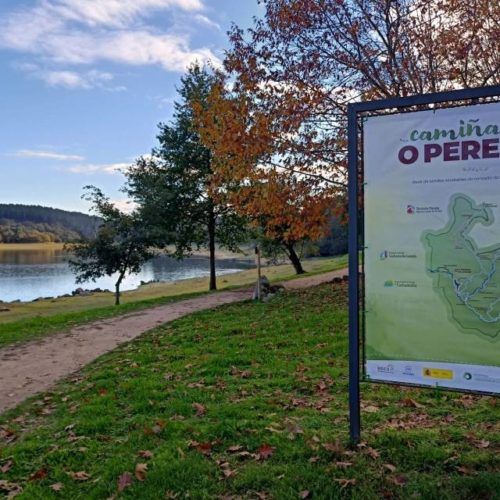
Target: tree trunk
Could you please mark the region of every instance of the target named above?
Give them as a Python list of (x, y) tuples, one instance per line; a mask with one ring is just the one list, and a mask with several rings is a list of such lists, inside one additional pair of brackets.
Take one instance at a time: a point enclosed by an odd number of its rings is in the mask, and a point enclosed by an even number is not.
[(120, 296), (121, 298), (120, 288), (124, 275), (125, 274), (120, 274), (119, 278), (115, 285), (115, 304), (116, 306), (120, 305)]
[(215, 258), (215, 224), (216, 224), (214, 211), (212, 207), (209, 216), (208, 228), (209, 242), (210, 264), (210, 279), (209, 290), (212, 291), (217, 289), (216, 279)]
[(288, 256), (296, 272), (296, 274), (304, 274), (305, 272), (303, 268), (299, 257), (295, 251), (294, 246), (293, 244), (286, 244), (285, 246), (288, 252)]

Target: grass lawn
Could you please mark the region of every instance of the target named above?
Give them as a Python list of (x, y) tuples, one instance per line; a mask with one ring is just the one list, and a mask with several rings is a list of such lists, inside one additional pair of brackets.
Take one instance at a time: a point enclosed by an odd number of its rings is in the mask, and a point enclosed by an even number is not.
[[(157, 283), (141, 287), (137, 290), (122, 293), (123, 304), (118, 307), (114, 306), (114, 296), (110, 293), (95, 294), (91, 296), (75, 297), (5, 305), (10, 311), (0, 313), (0, 347), (17, 342), (29, 340), (49, 334), (66, 330), (74, 326), (139, 310), (206, 293), (208, 288), (208, 279), (200, 278), (168, 283)], [(308, 273), (302, 276), (319, 274), (347, 266), (347, 256), (332, 258), (311, 259), (304, 262), (304, 266)], [(252, 284), (256, 281), (256, 270), (249, 270), (219, 277), (218, 284), (220, 290), (234, 288)], [(291, 265), (282, 265), (265, 268), (263, 272), (273, 281), (289, 280), (297, 278)]]
[(106, 355), (55, 388), (0, 417), (0, 490), (21, 491), (19, 499), (88, 498), (251, 498), (262, 499), (325, 498), (395, 498), (476, 499), (498, 498), (500, 457), (500, 412), (495, 398), (367, 384), (363, 384), (363, 444), (349, 449), (347, 429), (347, 320), (345, 285), (325, 285), (308, 290), (283, 294), (267, 304), (243, 303), (194, 314), (152, 331)]

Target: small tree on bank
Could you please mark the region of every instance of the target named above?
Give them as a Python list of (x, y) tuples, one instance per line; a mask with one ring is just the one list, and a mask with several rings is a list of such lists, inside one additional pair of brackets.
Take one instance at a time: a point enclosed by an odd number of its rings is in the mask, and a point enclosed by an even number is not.
[(190, 255), (195, 248), (208, 248), (210, 257), (210, 290), (216, 290), (215, 250), (217, 245), (235, 251), (245, 235), (245, 223), (243, 218), (237, 215), (230, 205), (218, 202), (212, 195), (211, 183), (213, 172), (213, 160), (211, 152), (201, 142), (194, 124), (193, 103), (204, 106), (216, 78), (206, 69), (196, 65), (190, 68), (188, 72), (182, 79), (179, 91), (180, 101), (176, 103), (173, 121), (169, 124), (160, 124), (159, 146), (153, 150), (152, 158), (140, 158), (127, 172), (127, 193), (138, 203), (141, 216), (154, 236), (155, 246), (164, 247), (172, 243), (175, 247), (174, 256), (180, 259)]
[(70, 250), (75, 257), (69, 261), (70, 266), (77, 276), (76, 283), (82, 283), (90, 280), (93, 281), (104, 276), (118, 276), (115, 285), (115, 305), (120, 305), (120, 287), (125, 276), (129, 273), (138, 273), (142, 267), (153, 255), (150, 249), (151, 239), (137, 213), (129, 214), (123, 213), (113, 205), (107, 197), (97, 188), (89, 186), (85, 199), (92, 202), (94, 212), (104, 221), (97, 232), (96, 237), (70, 246)]

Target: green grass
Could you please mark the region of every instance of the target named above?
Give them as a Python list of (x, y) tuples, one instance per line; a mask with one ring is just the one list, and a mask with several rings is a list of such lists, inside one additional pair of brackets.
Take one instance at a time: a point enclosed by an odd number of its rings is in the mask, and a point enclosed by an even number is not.
[[(113, 305), (113, 294), (97, 294), (90, 296), (76, 297), (17, 304), (6, 304), (11, 311), (0, 314), (0, 348), (18, 342), (23, 342), (70, 329), (75, 326), (164, 304), (208, 293), (208, 280), (203, 279), (183, 280), (178, 282), (148, 285), (134, 291), (123, 293), (123, 305), (117, 307)], [(346, 256), (335, 258), (305, 260), (305, 267), (309, 272), (302, 276), (310, 276), (345, 267)], [(232, 289), (250, 284), (256, 280), (255, 269), (219, 277), (219, 289), (223, 290)], [(298, 278), (290, 265), (265, 267), (264, 272), (272, 281), (284, 281)]]
[[(256, 498), (293, 499), (308, 491), (312, 498), (371, 498), (479, 499), (498, 498), (500, 484), (498, 447), (500, 443), (499, 415), (496, 398), (368, 384), (363, 384), (363, 444), (349, 449), (347, 411), (347, 322), (345, 285), (324, 285), (318, 288), (280, 295), (267, 304), (243, 303), (197, 313), (152, 331), (106, 355), (55, 388), (0, 417), (0, 469), (12, 460), (11, 468), (0, 476), (4, 487), (22, 486), (21, 499), (70, 498), (74, 499), (127, 498)], [(138, 463), (148, 463), (144, 482), (134, 478), (131, 486), (118, 493), (118, 479), (125, 471), (133, 474)], [(73, 479), (73, 472), (87, 472), (87, 480)], [(152, 459), (141, 458), (139, 451), (151, 451)], [(63, 487), (57, 494), (50, 487), (58, 482)]]

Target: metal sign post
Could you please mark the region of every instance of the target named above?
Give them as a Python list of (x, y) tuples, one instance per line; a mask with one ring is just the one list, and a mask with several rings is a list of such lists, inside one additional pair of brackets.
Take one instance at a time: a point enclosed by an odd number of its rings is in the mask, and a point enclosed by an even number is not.
[(348, 109), (348, 155), (349, 171), (348, 184), (349, 236), (348, 240), (349, 260), (349, 397), (350, 419), (350, 433), (351, 441), (355, 444), (359, 443), (361, 430), (360, 411), (359, 332), (359, 231), (358, 227), (359, 217), (358, 203), (359, 193), (358, 152), (358, 138), (357, 113), (355, 105), (350, 105)]
[[(459, 108), (466, 110), (478, 104), (491, 104), (498, 101), (500, 96), (500, 85), (480, 88), (434, 93), (401, 98), (392, 98), (383, 100), (348, 104), (348, 164), (349, 184), (348, 188), (349, 200), (349, 399), (350, 421), (350, 436), (353, 443), (359, 443), (361, 435), (360, 398), (360, 345), (364, 347), (365, 339), (365, 315), (369, 313), (364, 310), (365, 294), (365, 273), (360, 274), (360, 265), (365, 266), (365, 259), (360, 263), (360, 252), (365, 252), (364, 195), (365, 190), (364, 169), (368, 169), (367, 164), (370, 160), (372, 179), (380, 180), (377, 176), (379, 162), (385, 163), (386, 172), (397, 172), (397, 176), (403, 172), (402, 167), (397, 170), (391, 170), (391, 166), (398, 158), (383, 156), (373, 163), (369, 152), (366, 157), (360, 155), (360, 137), (364, 130), (364, 125), (361, 119), (375, 117), (376, 121), (371, 124), (370, 130), (376, 132), (370, 143), (373, 152), (373, 143), (381, 138), (385, 145), (385, 139), (382, 130), (387, 130), (387, 122), (393, 121), (392, 130), (396, 130), (398, 135), (396, 139), (404, 142), (397, 142), (406, 152), (402, 151), (399, 158), (401, 164), (414, 163), (415, 157), (409, 159), (404, 155), (410, 153), (414, 155), (418, 153), (417, 144), (412, 144), (411, 140), (417, 140), (425, 141), (422, 146), (427, 153), (424, 165), (429, 163), (431, 159), (435, 159), (440, 151), (445, 151), (447, 156), (444, 160), (447, 167), (453, 161), (460, 161), (458, 141), (463, 139), (465, 143), (461, 145), (462, 157), (465, 153), (467, 158), (482, 161), (486, 158), (497, 158), (498, 137), (498, 125), (489, 123), (493, 121), (497, 123), (497, 111), (490, 111), (489, 117), (493, 116), (486, 126), (489, 135), (486, 139), (481, 137), (484, 133), (477, 133), (480, 139), (472, 140), (478, 120), (476, 114), (466, 122), (470, 124), (468, 129), (459, 115), (457, 122), (462, 127), (453, 132), (454, 138), (450, 138), (450, 129), (439, 121), (448, 113), (448, 108)], [(411, 374), (405, 372), (400, 375), (396, 371), (399, 365), (395, 362), (385, 366), (380, 367), (382, 373), (381, 377), (372, 377), (371, 381), (385, 383), (393, 383), (421, 387), (439, 386), (454, 390), (469, 391), (463, 386), (471, 381), (476, 375), (467, 372), (460, 375), (460, 381), (457, 377), (455, 384), (450, 383), (451, 378), (456, 376), (452, 370), (442, 369), (438, 367), (426, 369), (430, 375), (426, 375), (425, 368), (422, 373), (422, 366), (439, 365), (424, 357), (412, 359), (421, 359), (420, 366), (418, 361), (403, 361), (403, 370), (412, 370)], [(424, 130), (433, 130), (417, 137), (420, 133), (413, 127), (409, 143), (407, 134), (404, 138), (400, 134), (400, 129), (404, 123), (410, 123), (414, 115), (422, 111), (429, 113), (423, 118), (423, 114), (418, 115), (418, 120), (425, 119), (430, 126)], [(489, 387), (493, 387), (492, 393), (498, 393), (498, 387), (491, 382), (486, 388), (470, 389), (469, 392), (487, 392)], [(492, 366), (486, 366), (485, 371), (478, 370), (478, 384), (489, 376), (487, 371)], [(389, 254), (386, 249), (370, 249), (370, 255), (373, 261), (373, 251), (382, 251), (384, 258)], [(381, 285), (390, 288), (395, 286), (393, 279), (387, 279), (386, 283)], [(477, 148), (481, 147), (479, 140), (487, 152), (480, 158)], [(427, 383), (418, 382), (422, 376), (430, 376)], [(408, 214), (414, 213), (413, 206), (408, 205)], [(398, 220), (390, 221), (391, 216), (387, 216), (386, 225)], [(379, 115), (393, 115), (393, 118), (386, 116), (382, 121)], [(443, 197), (451, 195), (448, 191), (443, 191)], [(417, 382), (411, 382), (411, 378), (404, 377), (412, 375)], [(363, 354), (363, 368), (367, 362)], [(471, 109), (470, 113), (482, 113)], [(433, 142), (424, 143), (432, 138)], [(462, 300), (460, 294), (456, 300)], [(485, 192), (492, 189), (485, 187)], [(425, 187), (421, 193), (427, 192)], [(417, 309), (407, 309), (415, 312)], [(491, 380), (497, 380), (492, 375)], [(391, 158), (387, 162), (384, 158)], [(456, 281), (455, 288), (459, 287)], [(419, 324), (421, 328), (427, 327)], [(417, 162), (412, 167), (416, 168)], [(383, 125), (386, 129), (380, 129)], [(492, 162), (487, 164), (493, 166)], [(468, 187), (464, 182), (463, 186)], [(436, 160), (436, 164), (441, 160)], [(423, 268), (425, 273), (425, 264)]]

